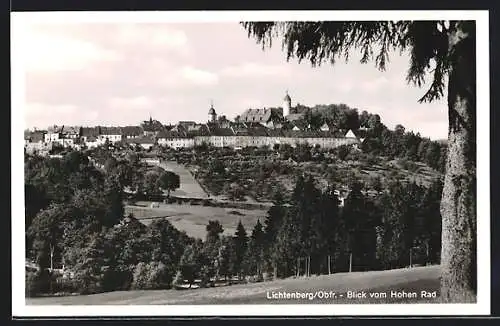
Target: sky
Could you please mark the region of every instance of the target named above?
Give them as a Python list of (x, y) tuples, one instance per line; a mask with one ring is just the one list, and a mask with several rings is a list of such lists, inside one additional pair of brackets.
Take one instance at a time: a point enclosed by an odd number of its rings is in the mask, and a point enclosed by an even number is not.
[(357, 109), (379, 114), (383, 123), (391, 129), (397, 124), (431, 139), (443, 139), (447, 137), (447, 111), (445, 99), (430, 103), (417, 103), (427, 89), (407, 85), (405, 79), (409, 61), (409, 55), (392, 54), (386, 71), (379, 72), (373, 63), (361, 64), (356, 55), (347, 62), (339, 61), (333, 66), (328, 64), (313, 68), (308, 62), (287, 61), (279, 41), (270, 49), (263, 50), (238, 23), (226, 22), (182, 23), (128, 23), (124, 22), (58, 23), (34, 23), (25, 26), (24, 33), (12, 41), (22, 45), (25, 80), (25, 128), (45, 128), (50, 125), (137, 125), (150, 116), (166, 124), (184, 120), (207, 122), (211, 100), (217, 113), (231, 119), (249, 108), (280, 107), (287, 89), (292, 99), (292, 105), (344, 104)]

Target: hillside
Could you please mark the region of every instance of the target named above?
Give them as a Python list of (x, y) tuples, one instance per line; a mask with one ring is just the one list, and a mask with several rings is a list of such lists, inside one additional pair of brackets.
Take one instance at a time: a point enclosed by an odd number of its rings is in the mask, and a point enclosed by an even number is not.
[[(269, 202), (278, 190), (287, 196), (293, 188), (297, 176), (306, 173), (314, 177), (320, 189), (325, 189), (329, 184), (333, 184), (342, 189), (348, 188), (351, 183), (355, 181), (362, 183), (366, 191), (379, 191), (387, 188), (390, 183), (397, 182), (405, 183), (412, 182), (427, 187), (435, 180), (441, 178), (443, 174), (424, 163), (401, 158), (394, 158), (365, 154), (353, 149), (340, 160), (337, 153), (320, 152), (316, 153), (313, 149), (310, 155), (303, 160), (297, 153), (302, 149), (293, 149), (291, 154), (283, 151), (273, 151), (255, 150), (249, 153), (240, 153), (228, 150), (210, 152), (205, 155), (188, 153), (176, 153), (180, 162), (184, 162), (196, 179), (212, 198), (246, 201), (245, 196), (257, 202)], [(166, 153), (167, 160), (175, 158)]]
[[(216, 288), (183, 290), (120, 291), (91, 295), (63, 297), (34, 298), (25, 300), (28, 305), (159, 305), (184, 304), (271, 304), (316, 303), (347, 303), (352, 304), (375, 303), (428, 303), (437, 302), (438, 299), (428, 299), (420, 297), (420, 291), (424, 290), (428, 292), (439, 291), (439, 266), (428, 266), (409, 269), (399, 269), (384, 271), (341, 273), (330, 275), (315, 276), (308, 278), (291, 278), (275, 281)], [(292, 300), (270, 300), (266, 298), (268, 293), (281, 291), (300, 292), (332, 291), (337, 293), (336, 299)], [(347, 299), (346, 291), (363, 291), (370, 292), (380, 292), (388, 294), (388, 298)], [(418, 296), (414, 299), (402, 298), (390, 298), (390, 291), (405, 292), (417, 292)]]

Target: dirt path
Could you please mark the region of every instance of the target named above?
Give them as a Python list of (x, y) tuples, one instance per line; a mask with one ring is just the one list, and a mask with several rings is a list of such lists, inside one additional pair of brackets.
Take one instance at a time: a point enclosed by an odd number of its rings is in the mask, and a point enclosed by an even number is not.
[(197, 180), (193, 176), (184, 166), (172, 161), (168, 161), (159, 164), (160, 167), (168, 171), (171, 171), (179, 175), (180, 179), (180, 188), (171, 193), (174, 196), (180, 197), (199, 198), (203, 199), (208, 198), (207, 194), (199, 184)]

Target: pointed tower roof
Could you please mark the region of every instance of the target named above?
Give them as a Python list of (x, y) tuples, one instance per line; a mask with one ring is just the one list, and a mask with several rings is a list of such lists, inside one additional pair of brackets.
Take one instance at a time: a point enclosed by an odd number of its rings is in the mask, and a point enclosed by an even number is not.
[(291, 100), (291, 99), (288, 93), (288, 90), (286, 90), (286, 94), (284, 98), (284, 101), (286, 101), (290, 102)]

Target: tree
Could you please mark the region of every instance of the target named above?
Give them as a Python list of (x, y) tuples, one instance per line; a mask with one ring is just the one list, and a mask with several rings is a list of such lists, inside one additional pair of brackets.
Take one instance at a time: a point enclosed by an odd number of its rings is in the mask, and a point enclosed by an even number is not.
[(34, 219), (28, 230), (27, 235), (31, 241), (36, 252), (37, 262), (41, 270), (48, 267), (53, 268), (54, 258), (54, 254), (59, 254), (62, 249), (61, 246), (61, 241), (64, 230), (64, 222), (71, 214), (69, 209), (65, 205), (59, 204), (54, 204), (39, 212)]
[(117, 168), (118, 163), (115, 157), (111, 156), (108, 158), (107, 158), (104, 164), (104, 168), (106, 172), (110, 172)]
[(244, 189), (239, 185), (236, 183), (230, 183), (225, 190), (226, 193), (228, 193), (229, 199), (235, 201), (239, 201), (244, 199), (245, 193)]
[(158, 185), (158, 180), (160, 176), (158, 172), (156, 171), (149, 171), (144, 175), (144, 179), (142, 181), (142, 187), (143, 191), (146, 196), (156, 196), (160, 195), (161, 192)]
[(111, 175), (106, 179), (102, 196), (103, 204), (104, 209), (105, 207), (105, 214), (102, 221), (105, 226), (110, 227), (114, 225), (123, 218), (124, 214), (123, 195), (123, 191), (117, 175)]
[(157, 181), (157, 184), (159, 188), (163, 190), (167, 190), (168, 194), (167, 196), (170, 197), (170, 192), (180, 187), (180, 179), (179, 175), (174, 173), (174, 172), (169, 171), (165, 171), (160, 174), (160, 175)]
[(159, 219), (161, 220), (156, 220), (148, 226), (148, 231), (147, 235), (149, 239), (151, 248), (151, 261), (161, 262), (165, 265), (164, 278), (165, 284), (171, 284), (172, 280), (175, 275), (178, 263), (183, 254), (188, 241), (187, 235), (184, 233), (177, 230), (167, 219)]
[(240, 220), (238, 223), (236, 231), (233, 239), (234, 243), (236, 259), (235, 260), (235, 265), (234, 269), (240, 279), (243, 271), (243, 264), (248, 245), (248, 240), (245, 228), (244, 227)]
[(352, 256), (352, 263), (353, 269), (360, 268), (372, 267), (374, 263), (376, 243), (375, 228), (375, 224), (370, 215), (368, 207), (367, 200), (361, 192), (362, 187), (360, 183), (354, 182), (351, 186), (350, 192), (345, 201), (343, 212), (343, 218), (345, 221), (348, 234), (348, 248)]
[(220, 240), (220, 248), (218, 260), (219, 264), (219, 272), (221, 276), (222, 274), (227, 281), (228, 277), (232, 276), (235, 271), (236, 265), (236, 249), (235, 244), (233, 240), (233, 237), (229, 236), (223, 236)]
[(424, 86), (424, 78), (430, 75), (432, 80), (430, 87), (419, 101), (430, 102), (443, 96), (447, 82), (448, 114), (449, 118), (448, 149), (445, 178), (441, 204), (442, 225), (441, 284), (441, 297), (444, 301), (457, 302), (475, 300), (477, 279), (476, 248), (477, 231), (476, 227), (475, 168), (476, 137), (475, 120), (476, 110), (475, 21), (406, 21), (350, 22), (336, 21), (334, 22), (242, 22), (243, 27), (247, 30), (249, 37), (254, 37), (264, 48), (271, 45), (274, 38), (281, 36), (283, 47), (286, 51), (287, 59), (297, 58), (299, 62), (306, 59), (314, 66), (327, 62), (334, 64), (339, 57), (347, 59), (352, 49), (359, 50), (362, 55), (361, 62), (365, 63), (373, 59), (380, 70), (385, 70), (390, 51), (397, 50), (410, 52), (410, 66), (408, 72), (407, 81), (419, 87)]
[(204, 250), (204, 254), (207, 256), (208, 262), (208, 266), (210, 275), (214, 275), (218, 276), (220, 264), (219, 257), (221, 246), (220, 240), (220, 236), (224, 231), (223, 227), (218, 220), (209, 220), (209, 221), (206, 227), (207, 232)]
[(284, 200), (282, 193), (279, 191), (277, 191), (274, 196), (273, 201), (273, 205), (268, 211), (266, 218), (264, 222), (265, 226), (264, 230), (266, 237), (266, 241), (269, 246), (276, 238), (277, 233), (283, 221), (285, 215)]
[(218, 159), (214, 159), (209, 163), (209, 167), (210, 173), (218, 174), (223, 175), (224, 175), (225, 171), (225, 167), (224, 162)]
[(442, 220), (439, 207), (441, 199), (441, 194), (443, 186), (442, 180), (439, 179), (434, 181), (426, 191), (422, 199), (423, 228), (423, 233), (422, 237), (427, 247), (427, 259), (429, 263), (438, 263), (441, 249), (441, 228)]
[(337, 148), (337, 154), (340, 160), (345, 160), (350, 151), (350, 147), (346, 145), (342, 145)]
[(189, 283), (189, 287), (191, 287), (195, 279), (198, 275), (201, 268), (200, 261), (200, 246), (195, 244), (191, 245), (188, 245), (185, 249), (183, 254), (180, 260), (179, 267), (181, 274), (183, 279), (187, 280)]
[(273, 264), (277, 266), (277, 270), (278, 276), (287, 277), (297, 272), (294, 268), (296, 266), (295, 262), (301, 249), (301, 243), (297, 235), (300, 231), (300, 227), (296, 216), (292, 210), (288, 210), (283, 222), (279, 230), (271, 252), (271, 257)]
[(262, 224), (261, 225), (260, 220), (258, 220), (252, 231), (249, 242), (248, 246), (247, 255), (247, 263), (249, 267), (249, 272), (260, 277), (263, 271), (262, 269), (264, 260), (264, 253), (265, 237)]

